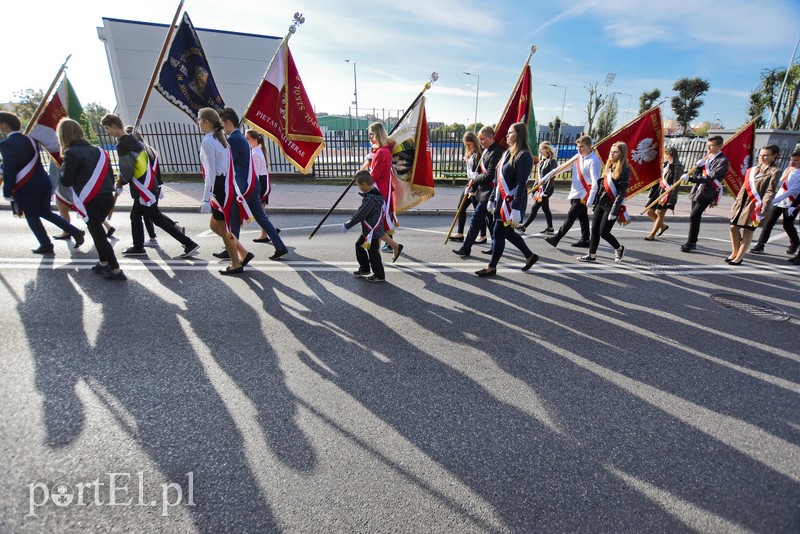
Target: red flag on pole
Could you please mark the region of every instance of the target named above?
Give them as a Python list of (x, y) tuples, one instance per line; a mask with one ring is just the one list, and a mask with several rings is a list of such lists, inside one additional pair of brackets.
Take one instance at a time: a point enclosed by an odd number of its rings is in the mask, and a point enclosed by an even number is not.
[(431, 149), (429, 142), (425, 105), (425, 97), (418, 99), (411, 111), (393, 130), (389, 137), (389, 147), (392, 152), (393, 203), (395, 212), (400, 214), (434, 196), (434, 186)]
[(316, 158), (324, 148), (324, 139), (316, 117), (286, 41), (284, 41), (275, 56), (266, 74), (243, 116), (244, 120), (255, 129), (273, 139), (279, 146), (285, 158), (304, 174), (308, 173)]
[(752, 152), (755, 141), (755, 121), (751, 121), (738, 130), (736, 133), (723, 143), (721, 151), (729, 159), (729, 168), (724, 180), (734, 197), (736, 197), (744, 183), (745, 174), (748, 168), (752, 166)]
[(532, 102), (532, 82), (530, 65), (526, 62), (508, 101), (495, 128), (496, 140), (503, 149), (507, 149), (506, 135), (511, 125), (517, 122), (524, 122), (527, 126), (530, 147), (534, 155), (538, 155), (538, 146), (535, 119)]
[(615, 142), (622, 141), (628, 146), (628, 162), (632, 173), (626, 195), (626, 199), (632, 197), (659, 180), (661, 176), (663, 153), (663, 129), (660, 108), (656, 107), (647, 111), (596, 144), (595, 149), (603, 163), (607, 160), (611, 147)]

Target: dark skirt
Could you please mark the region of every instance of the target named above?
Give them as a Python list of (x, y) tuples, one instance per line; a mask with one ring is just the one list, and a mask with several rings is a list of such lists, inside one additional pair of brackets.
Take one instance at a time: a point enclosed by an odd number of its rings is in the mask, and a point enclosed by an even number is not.
[[(648, 199), (646, 205), (650, 205), (664, 195), (664, 192), (661, 187), (659, 182), (657, 183), (650, 188)], [(655, 204), (651, 209), (657, 210), (674, 210), (675, 206), (675, 201), (670, 202), (673, 198), (669, 198), (667, 202), (663, 205), (659, 204)], [(672, 197), (671, 193), (670, 197)]]
[[(216, 176), (212, 192), (214, 197), (219, 204), (221, 206), (225, 204), (225, 185), (226, 175), (219, 175)], [(212, 211), (212, 217), (216, 220), (224, 220), (224, 214), (218, 209), (214, 208)]]

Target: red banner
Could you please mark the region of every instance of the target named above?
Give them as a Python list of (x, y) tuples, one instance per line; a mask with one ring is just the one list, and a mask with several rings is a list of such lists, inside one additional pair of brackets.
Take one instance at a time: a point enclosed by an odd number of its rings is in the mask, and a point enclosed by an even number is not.
[(752, 152), (755, 141), (755, 121), (751, 121), (745, 125), (732, 136), (724, 142), (721, 151), (729, 159), (729, 168), (724, 180), (734, 197), (737, 196), (744, 183), (745, 174), (748, 168), (754, 165), (752, 158)]
[(429, 142), (425, 105), (425, 98), (421, 97), (417, 102), (415, 106), (402, 122), (397, 126), (389, 137), (389, 147), (392, 152), (392, 171), (394, 203), (395, 213), (400, 214), (434, 196), (434, 186), (431, 149)]
[(288, 46), (285, 42), (278, 51), (270, 67), (243, 116), (244, 120), (255, 129), (268, 136), (278, 144), (285, 158), (304, 174), (308, 173), (316, 158), (325, 146), (323, 135)]
[(511, 125), (517, 122), (523, 122), (528, 126), (529, 142), (533, 154), (538, 154), (538, 147), (534, 113), (532, 103), (532, 86), (530, 65), (526, 64), (520, 76), (495, 128), (496, 140), (503, 149), (507, 149), (506, 135)]
[(660, 108), (655, 107), (641, 115), (601, 141), (594, 147), (603, 164), (607, 159), (612, 145), (619, 141), (624, 142), (628, 147), (628, 161), (631, 172), (630, 182), (625, 197), (629, 198), (634, 196), (660, 179), (661, 175), (663, 156), (663, 129)]

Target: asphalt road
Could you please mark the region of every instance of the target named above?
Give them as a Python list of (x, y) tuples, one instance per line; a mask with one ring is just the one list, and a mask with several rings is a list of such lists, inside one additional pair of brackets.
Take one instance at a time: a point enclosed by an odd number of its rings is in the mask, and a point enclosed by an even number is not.
[[(613, 264), (611, 250), (603, 244), (597, 265), (578, 264), (570, 236), (555, 250), (535, 234), (526, 237), (542, 258), (529, 273), (521, 273), (522, 255), (508, 248), (496, 279), (480, 279), (472, 273), (487, 262), (477, 245), (471, 258), (459, 259), (443, 241), (450, 219), (407, 215), (397, 237), (406, 247), (403, 257), (387, 269), (387, 284), (371, 284), (353, 277), (355, 230), (340, 235), (338, 214), (311, 242), (306, 238), (319, 215), (280, 215), (275, 218), (292, 253), (280, 262), (267, 260), (274, 247), (250, 242), (255, 230), (242, 233), (257, 259), (241, 278), (221, 277), (210, 253), (221, 248), (220, 239), (207, 233), (207, 216), (182, 213), (176, 216), (203, 247), (195, 260), (177, 259), (182, 248), (161, 231), (161, 246), (144, 259), (123, 259), (127, 283), (103, 281), (89, 270), (96, 257), (88, 241), (83, 252), (57, 241), (55, 258), (41, 259), (28, 252), (37, 245), (24, 223), (5, 214), (0, 219), (0, 313), (3, 317), (0, 404), (0, 532), (240, 532), (674, 532), (797, 532), (800, 528), (800, 297), (800, 268), (787, 263), (779, 227), (766, 255), (746, 257), (744, 266), (730, 267), (721, 262), (728, 251), (727, 224), (704, 222), (698, 254), (680, 253), (688, 225), (676, 222), (658, 242), (643, 242), (647, 226), (638, 222), (615, 232), (627, 249), (624, 263)], [(124, 214), (116, 214), (117, 252), (130, 245)]]

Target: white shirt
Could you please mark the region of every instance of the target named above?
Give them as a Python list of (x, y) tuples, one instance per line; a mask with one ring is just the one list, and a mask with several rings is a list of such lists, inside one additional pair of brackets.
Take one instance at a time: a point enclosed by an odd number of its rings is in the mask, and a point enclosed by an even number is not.
[(779, 185), (776, 196), (773, 199), (773, 203), (776, 207), (783, 208), (789, 208), (792, 202), (789, 197), (797, 198), (800, 194), (800, 169), (795, 169), (787, 168), (786, 172), (791, 170), (791, 172), (786, 178), (785, 185), (786, 183), (787, 190), (783, 190), (783, 182)]
[(202, 140), (200, 150), (200, 158), (203, 169), (205, 186), (203, 196), (203, 201), (206, 202), (210, 201), (216, 176), (221, 175), (227, 175), (229, 166), (229, 153), (228, 148), (224, 147), (214, 136), (213, 132), (205, 134)]
[[(602, 164), (594, 151), (584, 157), (578, 155), (573, 166), (571, 188), (568, 198), (569, 200), (582, 199), (588, 194), (587, 205), (592, 205), (597, 191), (597, 184), (599, 180)], [(590, 187), (590, 191), (586, 191), (579, 177), (578, 168), (581, 164), (581, 171), (584, 179)]]
[(257, 145), (257, 146), (251, 148), (251, 156), (255, 170), (256, 176), (263, 176), (269, 173), (265, 157), (261, 146)]

